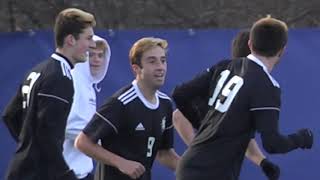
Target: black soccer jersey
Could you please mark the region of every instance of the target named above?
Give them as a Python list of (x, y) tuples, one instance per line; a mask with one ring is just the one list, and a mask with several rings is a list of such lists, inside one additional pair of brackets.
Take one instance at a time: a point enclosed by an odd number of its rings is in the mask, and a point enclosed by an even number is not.
[[(157, 100), (156, 104), (152, 104), (146, 100), (140, 91), (135, 80), (133, 83), (123, 88), (113, 95), (98, 111), (84, 130), (84, 132), (92, 141), (97, 142), (100, 138), (103, 147), (116, 154), (126, 159), (140, 162), (146, 168), (146, 172), (142, 175), (141, 180), (151, 180), (151, 172), (150, 172), (154, 159), (159, 149), (168, 149), (173, 147), (172, 107), (172, 103), (169, 97), (165, 94), (159, 91), (156, 92), (156, 96)], [(123, 174), (115, 168), (100, 163), (95, 175), (101, 180), (115, 179), (120, 180), (130, 180), (129, 176)]]
[(189, 96), (188, 103), (184, 106), (183, 110), (180, 110), (183, 114), (185, 116), (195, 129), (199, 129), (199, 128), (201, 124), (201, 120), (203, 119), (207, 112), (209, 108), (208, 103), (208, 96), (197, 96), (192, 98), (190, 97)]
[[(250, 139), (256, 130), (263, 134), (278, 134), (278, 129), (277, 124), (280, 108), (280, 89), (278, 84), (267, 71), (266, 67), (261, 62), (251, 55), (252, 59), (243, 58), (230, 61), (223, 61), (209, 69), (189, 82), (176, 87), (172, 97), (183, 114), (190, 114), (189, 109), (190, 102), (188, 100), (193, 99), (198, 96), (207, 97), (206, 101), (209, 108), (204, 118), (199, 122), (192, 122), (192, 124), (200, 124), (195, 138), (190, 147), (183, 156), (177, 170), (177, 180), (194, 180), (198, 179), (205, 180), (213, 179), (230, 180), (234, 180), (238, 179), (240, 170), (244, 155)], [(292, 139), (283, 138), (283, 142), (287, 147), (285, 148), (286, 152), (291, 150), (297, 148)], [(200, 121), (194, 117), (193, 121)]]
[(6, 179), (9, 180), (31, 180), (72, 179), (74, 176), (68, 177), (71, 173), (63, 158), (62, 151), (67, 118), (72, 102), (74, 90), (70, 71), (73, 66), (66, 58), (54, 52), (49, 60), (43, 62), (32, 69), (27, 75), (23, 82), (18, 90), (16, 95), (6, 108), (3, 115), (5, 121), (12, 135), (17, 142), (17, 149), (12, 161), (10, 163)]

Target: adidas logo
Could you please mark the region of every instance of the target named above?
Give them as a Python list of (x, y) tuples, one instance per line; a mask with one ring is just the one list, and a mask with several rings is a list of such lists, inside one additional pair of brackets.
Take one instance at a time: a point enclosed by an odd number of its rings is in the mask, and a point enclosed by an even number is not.
[(141, 124), (143, 123), (139, 123), (136, 127), (135, 130), (138, 131), (144, 131), (145, 129), (143, 125)]

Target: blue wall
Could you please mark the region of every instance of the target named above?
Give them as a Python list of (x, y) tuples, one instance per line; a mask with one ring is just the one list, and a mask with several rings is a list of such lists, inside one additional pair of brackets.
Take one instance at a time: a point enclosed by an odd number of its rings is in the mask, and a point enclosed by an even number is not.
[[(281, 180), (295, 180), (306, 179), (310, 180), (319, 179), (320, 175), (318, 163), (320, 159), (319, 154), (318, 132), (320, 112), (320, 82), (319, 78), (320, 66), (319, 58), (320, 42), (320, 29), (300, 29), (290, 31), (287, 49), (280, 65), (274, 70), (273, 74), (282, 87), (282, 108), (280, 124), (282, 133), (290, 133), (301, 127), (308, 127), (312, 129), (315, 135), (315, 143), (313, 149), (308, 151), (297, 150), (285, 155), (268, 155), (272, 161), (276, 162), (281, 168)], [(230, 41), (238, 30), (167, 30), (159, 31), (97, 31), (96, 33), (104, 37), (109, 41), (112, 52), (110, 68), (105, 79), (101, 84), (102, 92), (98, 94), (98, 105), (116, 90), (133, 79), (128, 60), (128, 51), (133, 42), (144, 36), (155, 36), (167, 39), (169, 43), (167, 84), (161, 89), (165, 92), (170, 93), (173, 87), (179, 82), (190, 79), (195, 74), (221, 59), (230, 56)], [(18, 85), (27, 71), (34, 65), (48, 57), (54, 49), (52, 32), (38, 31), (37, 32), (5, 33), (0, 34), (0, 57), (2, 65), (0, 67), (0, 111), (2, 112), (6, 104), (15, 92)], [(0, 180), (3, 178), (7, 165), (15, 149), (15, 144), (9, 135), (7, 130), (1, 121), (0, 126)], [(259, 168), (246, 160), (241, 173), (241, 180), (266, 179)], [(174, 174), (156, 163), (154, 167), (153, 174), (155, 180), (169, 180), (174, 179)], [(185, 147), (177, 135), (174, 143), (178, 153), (182, 154)], [(219, 155), (213, 154), (212, 158)], [(256, 139), (260, 141), (258, 134)]]

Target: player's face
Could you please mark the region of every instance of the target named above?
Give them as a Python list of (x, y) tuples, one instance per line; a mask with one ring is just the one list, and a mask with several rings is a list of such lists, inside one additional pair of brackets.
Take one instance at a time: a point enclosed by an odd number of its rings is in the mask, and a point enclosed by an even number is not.
[(95, 47), (95, 43), (93, 40), (93, 36), (94, 34), (93, 29), (92, 27), (88, 27), (84, 29), (82, 33), (80, 33), (78, 39), (75, 40), (74, 49), (73, 59), (77, 62), (75, 63), (84, 62), (87, 60), (87, 53), (91, 47), (92, 48)]
[(138, 80), (142, 80), (145, 84), (150, 86), (151, 88), (158, 89), (164, 84), (167, 68), (166, 53), (164, 49), (158, 46), (157, 46), (153, 48), (152, 48), (147, 51), (144, 52), (141, 58), (141, 67), (138, 67), (136, 72), (137, 74), (137, 78)]
[(90, 49), (89, 52), (89, 62), (91, 74), (94, 76), (98, 74), (98, 73), (102, 71), (105, 59), (105, 55), (103, 50), (101, 49)]

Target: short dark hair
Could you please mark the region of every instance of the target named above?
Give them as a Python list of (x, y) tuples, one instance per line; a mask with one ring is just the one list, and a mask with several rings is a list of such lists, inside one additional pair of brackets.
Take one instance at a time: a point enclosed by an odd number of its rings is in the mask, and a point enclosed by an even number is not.
[(247, 29), (240, 31), (235, 37), (232, 41), (232, 45), (231, 52), (232, 58), (244, 57), (248, 56), (251, 52), (249, 46), (248, 47), (248, 42), (250, 34), (250, 31)]
[(89, 27), (93, 27), (97, 24), (96, 23), (94, 16), (91, 14), (82, 10), (75, 8), (69, 8), (62, 11), (57, 15), (54, 28), (55, 38), (56, 47), (63, 47), (63, 45), (65, 37), (71, 34), (72, 35), (77, 39), (78, 38), (80, 33), (82, 33), (85, 28)]
[(252, 50), (256, 53), (263, 56), (267, 57), (271, 57), (276, 55), (280, 50), (284, 48), (287, 42), (288, 38), (288, 28), (286, 24), (284, 22), (274, 18), (269, 17), (263, 18), (255, 22), (252, 27), (250, 33), (250, 40), (252, 44)]

